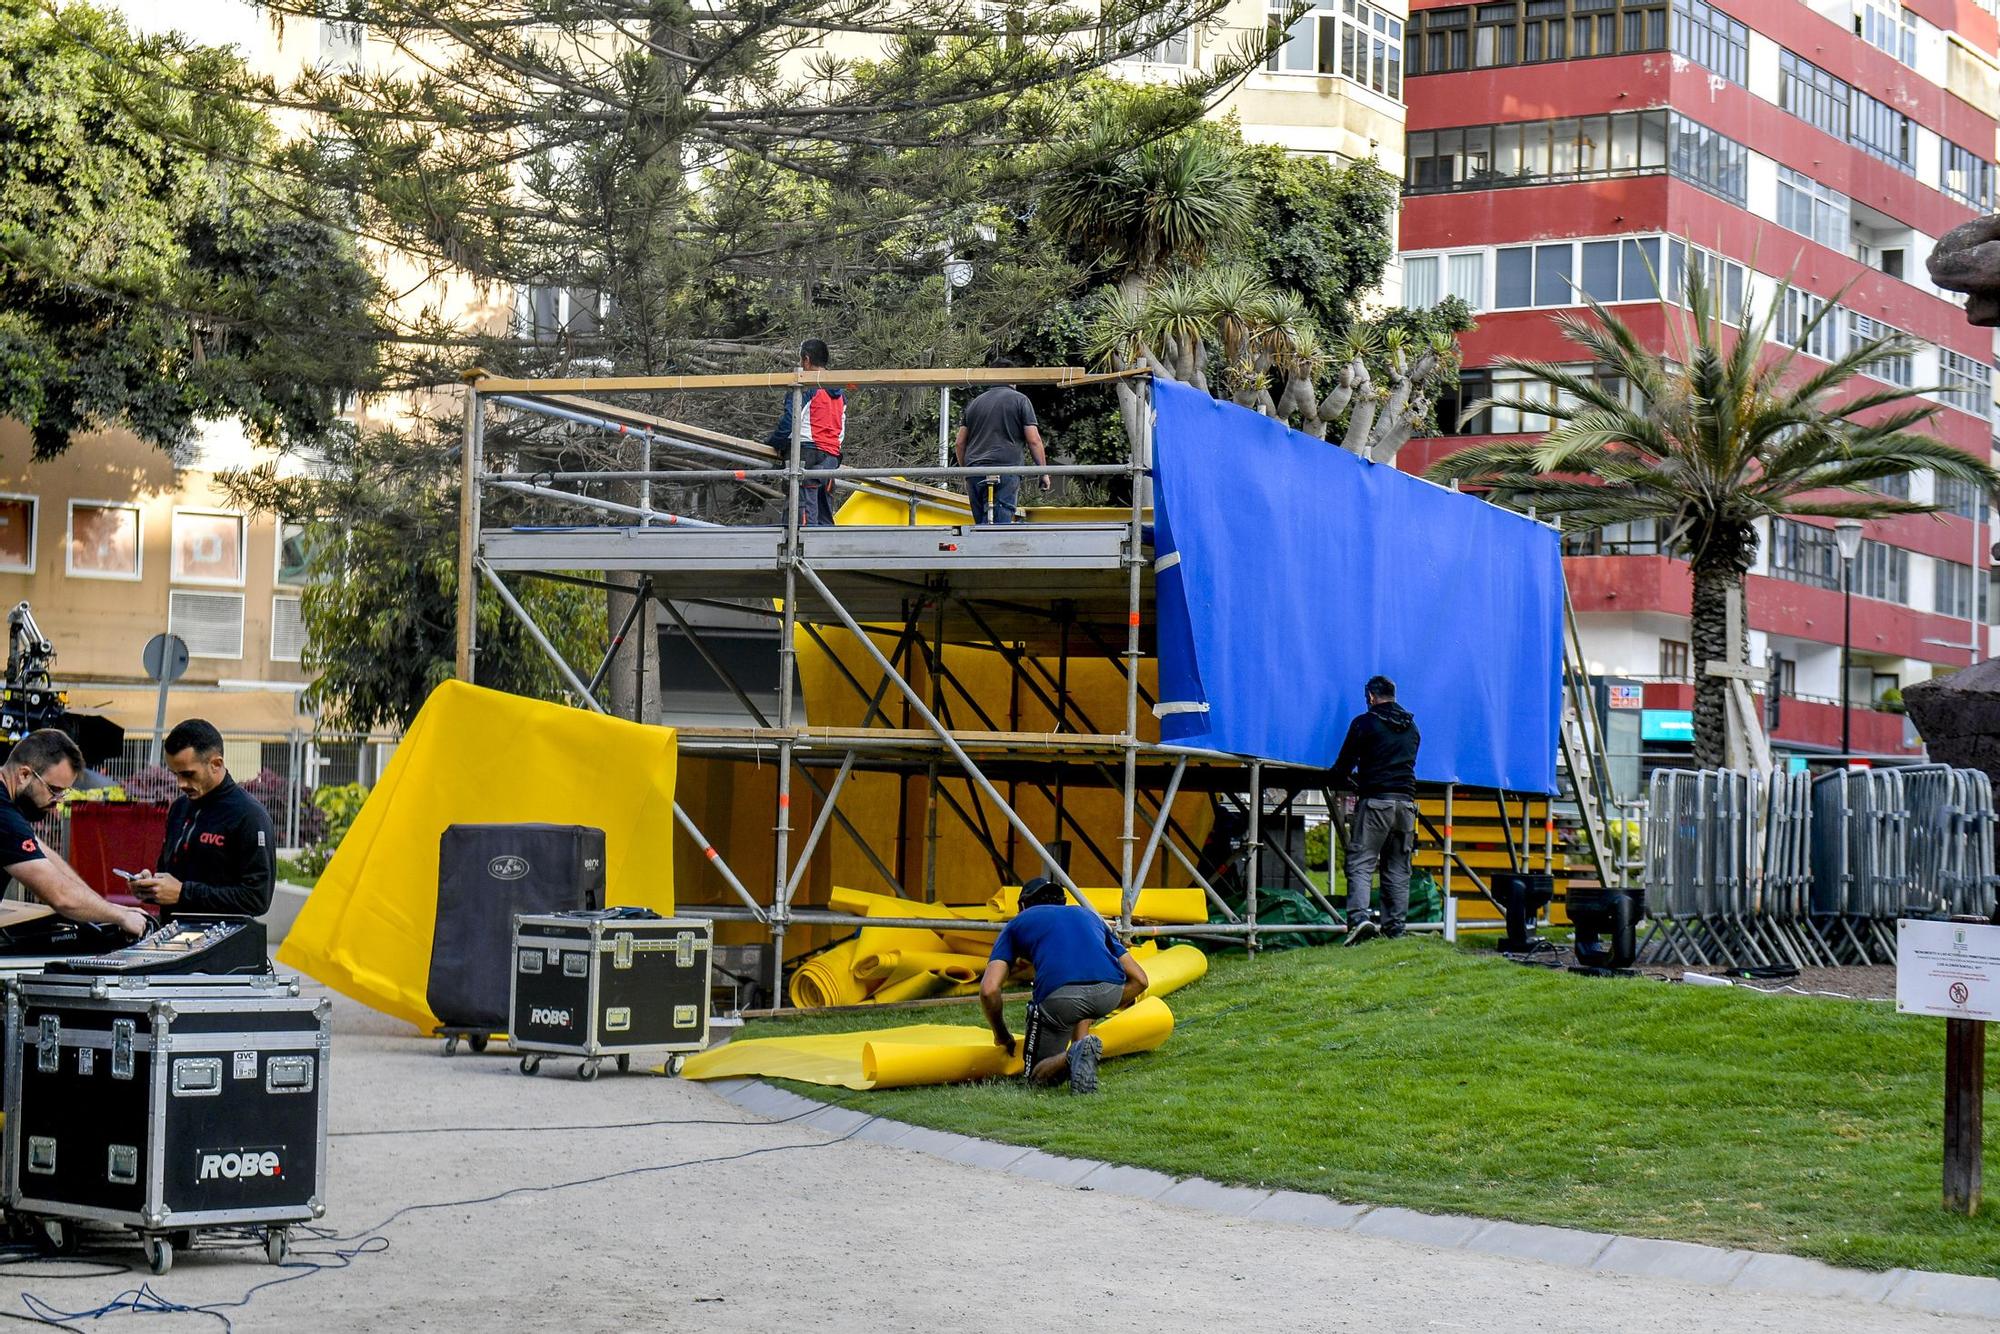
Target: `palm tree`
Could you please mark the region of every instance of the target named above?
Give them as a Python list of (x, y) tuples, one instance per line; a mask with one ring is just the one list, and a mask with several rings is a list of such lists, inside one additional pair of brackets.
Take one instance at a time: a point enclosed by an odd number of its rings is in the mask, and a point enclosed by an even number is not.
[[(1503, 357), (1498, 364), (1524, 373), (1552, 401), (1492, 398), (1466, 409), (1464, 420), (1496, 404), (1547, 417), (1555, 424), (1543, 438), (1471, 447), (1439, 461), (1428, 475), (1486, 489), (1491, 498), (1584, 529), (1645, 520), (1656, 524), (1664, 548), (1689, 559), (1693, 580), (1692, 645), (1695, 676), (1694, 761), (1701, 768), (1721, 765), (1726, 737), (1726, 682), (1701, 670), (1709, 660), (1726, 658), (1727, 608), (1757, 554), (1757, 520), (1796, 516), (1867, 519), (1931, 511), (1938, 507), (1868, 492), (1866, 484), (1924, 469), (1996, 491), (2000, 477), (1989, 465), (1919, 430), (1940, 410), (1901, 388), (1867, 388), (1852, 383), (1870, 364), (1911, 350), (1907, 336), (1894, 333), (1855, 344), (1833, 362), (1813, 369), (1798, 360), (1821, 321), (1839, 308), (1831, 301), (1786, 340), (1772, 335), (1788, 284), (1729, 341), (1701, 263), (1688, 264), (1687, 309), (1677, 323), (1678, 356), (1644, 348), (1630, 326), (1592, 299), (1587, 314), (1558, 314), (1564, 335), (1613, 379), (1581, 375), (1558, 365)], [(1618, 390), (1618, 379), (1637, 393), (1636, 404)]]

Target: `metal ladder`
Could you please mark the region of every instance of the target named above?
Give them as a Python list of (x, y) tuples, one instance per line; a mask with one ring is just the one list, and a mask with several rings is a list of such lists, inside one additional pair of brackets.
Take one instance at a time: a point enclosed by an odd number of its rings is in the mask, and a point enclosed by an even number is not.
[(1610, 787), (1608, 758), (1602, 724), (1596, 711), (1576, 618), (1565, 580), (1563, 588), (1564, 612), (1564, 656), (1560, 735), (1562, 775), (1567, 779), (1600, 885), (1606, 889), (1618, 888), (1619, 880), (1614, 877), (1606, 810), (1616, 799)]

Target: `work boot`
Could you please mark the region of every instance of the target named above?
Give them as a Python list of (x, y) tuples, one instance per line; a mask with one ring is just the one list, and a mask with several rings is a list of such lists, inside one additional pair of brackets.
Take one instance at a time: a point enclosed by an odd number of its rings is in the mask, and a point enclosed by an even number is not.
[(1086, 1036), (1071, 1046), (1068, 1053), (1069, 1062), (1069, 1080), (1071, 1091), (1077, 1094), (1088, 1094), (1098, 1092), (1098, 1065), (1102, 1055), (1102, 1043), (1100, 1038), (1093, 1034)]
[(1351, 925), (1344, 939), (1344, 945), (1351, 946), (1360, 944), (1379, 935), (1379, 929), (1371, 918), (1363, 917)]

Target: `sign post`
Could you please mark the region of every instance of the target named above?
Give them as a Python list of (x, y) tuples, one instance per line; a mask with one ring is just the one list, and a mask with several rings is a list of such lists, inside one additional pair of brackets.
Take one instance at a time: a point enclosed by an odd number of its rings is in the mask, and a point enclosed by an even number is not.
[(1976, 918), (1944, 921), (1902, 919), (1898, 921), (1897, 1011), (1943, 1017), (1946, 1021), (1943, 1132), (1943, 1203), (1948, 1211), (1973, 1216), (1981, 1205), (1986, 1024), (2000, 1014), (2000, 926)]
[(171, 634), (156, 634), (147, 642), (142, 655), (142, 663), (150, 679), (158, 683), (155, 727), (149, 764), (155, 768), (161, 764), (169, 684), (183, 676), (189, 665), (189, 651), (182, 638)]

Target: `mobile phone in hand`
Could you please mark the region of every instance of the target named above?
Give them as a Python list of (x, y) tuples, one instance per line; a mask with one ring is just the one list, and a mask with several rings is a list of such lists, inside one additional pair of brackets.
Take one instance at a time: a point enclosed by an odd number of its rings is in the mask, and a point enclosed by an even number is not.
[(135, 873), (116, 868), (112, 868), (112, 873), (116, 876), (125, 881), (129, 882), (135, 878)]

